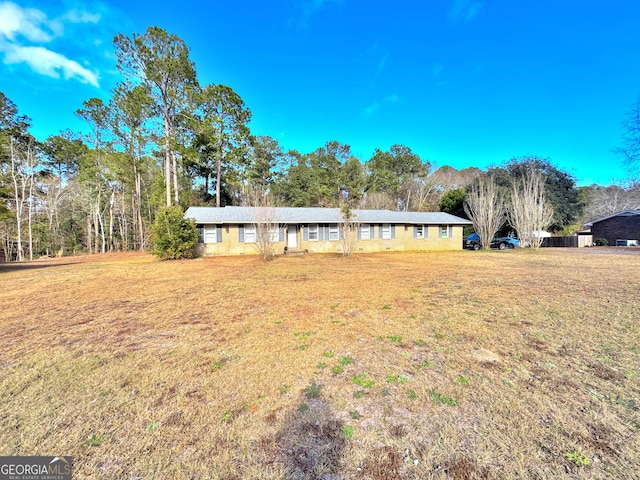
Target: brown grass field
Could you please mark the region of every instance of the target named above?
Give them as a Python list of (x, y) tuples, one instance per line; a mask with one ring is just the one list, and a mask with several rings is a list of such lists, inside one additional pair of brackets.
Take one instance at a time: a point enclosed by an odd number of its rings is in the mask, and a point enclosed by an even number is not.
[(342, 258), (329, 255), (289, 256), (265, 264), (255, 257), (216, 258), (163, 262), (142, 254), (108, 254), (0, 266), (0, 455), (73, 455), (75, 479), (365, 479), (640, 478), (640, 249), (551, 249), (542, 251), (387, 253)]

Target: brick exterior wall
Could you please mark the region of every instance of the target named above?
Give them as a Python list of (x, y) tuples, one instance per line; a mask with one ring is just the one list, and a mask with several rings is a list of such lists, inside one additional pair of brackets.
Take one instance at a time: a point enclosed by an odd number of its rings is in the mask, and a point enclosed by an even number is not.
[(640, 240), (640, 215), (632, 215), (630, 216), (622, 216), (614, 217), (594, 223), (591, 228), (592, 236), (594, 241), (600, 238), (606, 238), (610, 245), (615, 246), (618, 239), (631, 240)]

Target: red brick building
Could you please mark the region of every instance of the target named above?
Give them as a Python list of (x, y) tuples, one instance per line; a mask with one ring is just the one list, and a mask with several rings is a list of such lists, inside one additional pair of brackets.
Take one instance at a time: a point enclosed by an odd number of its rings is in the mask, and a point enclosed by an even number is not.
[(590, 227), (593, 240), (596, 241), (601, 238), (606, 239), (611, 246), (620, 245), (626, 246), (629, 245), (640, 245), (640, 210), (626, 210), (585, 224), (585, 226)]

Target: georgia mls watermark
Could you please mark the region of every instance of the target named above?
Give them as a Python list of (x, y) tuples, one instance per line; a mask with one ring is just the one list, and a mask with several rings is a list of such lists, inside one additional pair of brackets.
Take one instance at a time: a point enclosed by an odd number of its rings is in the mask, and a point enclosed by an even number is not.
[(49, 456), (24, 456), (8, 457), (2, 456), (0, 459), (0, 480), (72, 480), (72, 457), (68, 456), (57, 457)]

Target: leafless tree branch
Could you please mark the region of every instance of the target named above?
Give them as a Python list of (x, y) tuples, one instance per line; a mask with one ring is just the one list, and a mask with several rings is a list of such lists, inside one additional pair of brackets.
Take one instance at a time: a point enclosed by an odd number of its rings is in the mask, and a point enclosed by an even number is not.
[(467, 194), (467, 199), (464, 206), (465, 211), (473, 223), (474, 228), (479, 237), (483, 249), (489, 249), (491, 244), (492, 239), (504, 221), (505, 213), (504, 199), (497, 186), (495, 180), (492, 176), (486, 177), (478, 177), (478, 181), (472, 184)]

